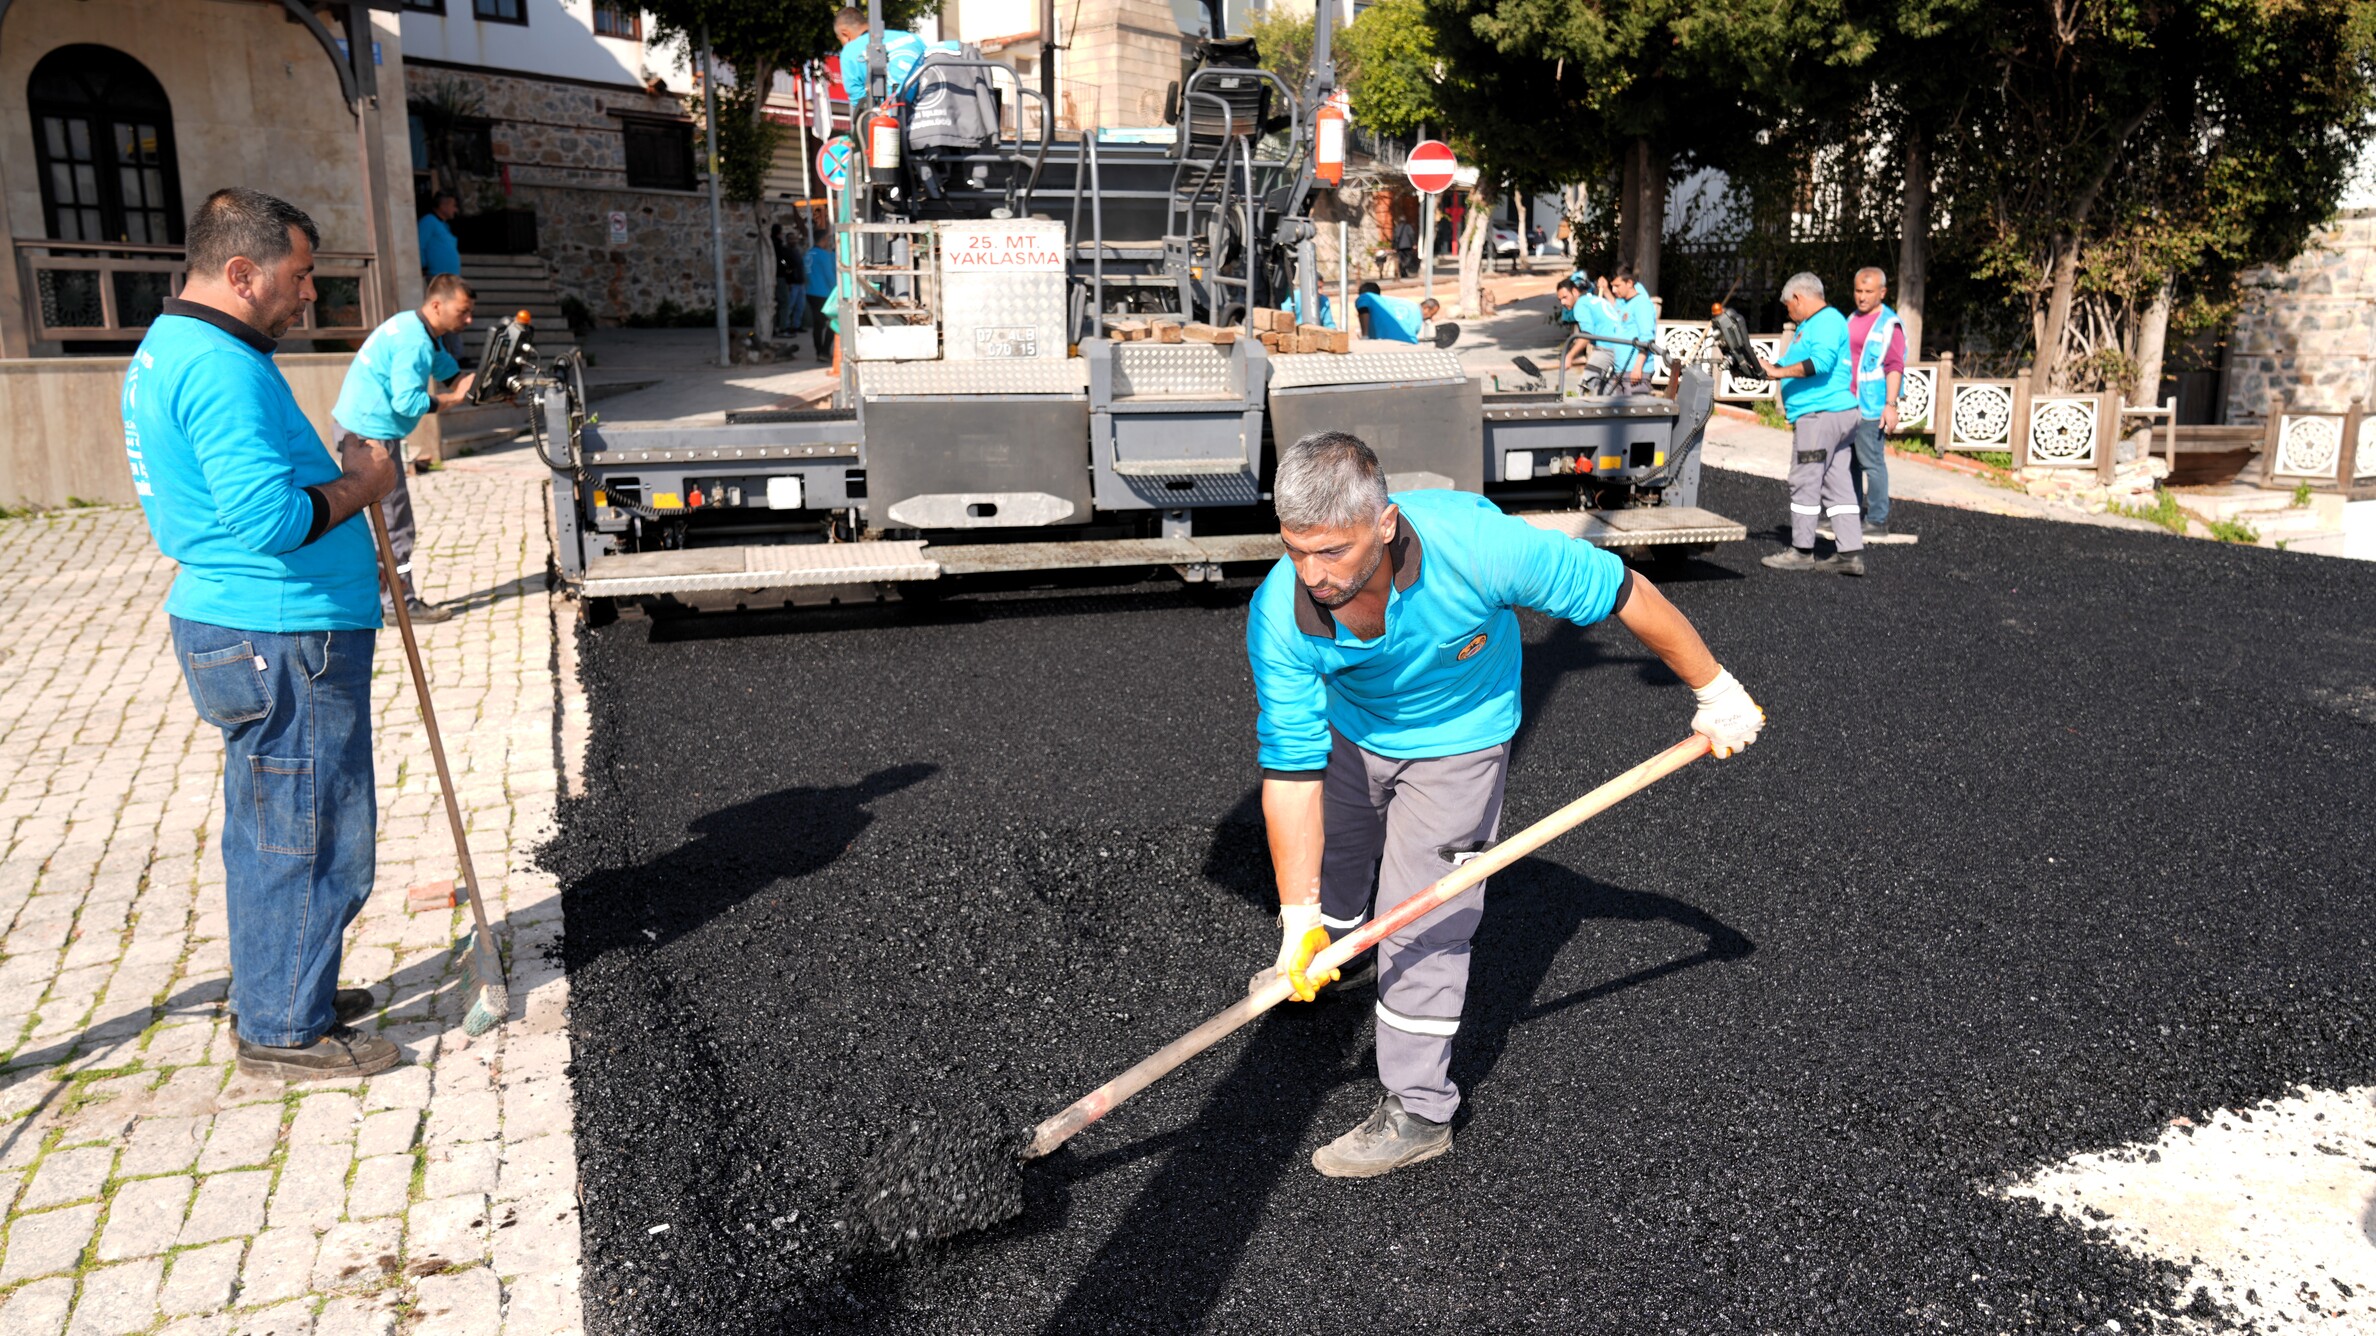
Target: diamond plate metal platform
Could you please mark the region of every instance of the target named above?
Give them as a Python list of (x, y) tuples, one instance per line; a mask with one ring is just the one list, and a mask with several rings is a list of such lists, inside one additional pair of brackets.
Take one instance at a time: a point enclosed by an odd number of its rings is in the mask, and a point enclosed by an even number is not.
[(838, 585), (937, 578), (941, 569), (923, 556), (921, 542), (904, 540), (833, 544), (759, 545), (622, 554), (593, 558), (580, 588), (587, 597), (630, 597), (685, 592)]
[(1612, 511), (1519, 512), (1518, 517), (1540, 528), (1552, 530), (1606, 548), (1711, 544), (1746, 539), (1746, 526), (1715, 513), (1698, 507), (1653, 507)]
[[(586, 597), (632, 597), (680, 593), (924, 581), (947, 576), (1141, 566), (1197, 567), (1276, 560), (1284, 549), (1275, 533), (1195, 537), (935, 545), (909, 540), (720, 547), (595, 557), (579, 589)], [(1607, 548), (1710, 544), (1746, 538), (1745, 526), (1701, 508), (1663, 507), (1609, 512), (1526, 512), (1517, 516), (1537, 526)]]
[(1467, 374), (1454, 354), (1445, 349), (1409, 348), (1389, 351), (1365, 351), (1348, 354), (1315, 353), (1278, 355), (1270, 359), (1270, 388), (1274, 390), (1326, 386), (1384, 384), (1466, 380)]

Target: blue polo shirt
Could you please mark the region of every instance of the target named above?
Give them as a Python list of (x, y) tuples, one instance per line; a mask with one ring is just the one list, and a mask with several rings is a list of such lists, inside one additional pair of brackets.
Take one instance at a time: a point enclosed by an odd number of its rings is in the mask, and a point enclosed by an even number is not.
[[(1650, 294), (1637, 283), (1633, 297), (1615, 302), (1618, 327), (1611, 331), (1623, 337), (1653, 343), (1657, 335), (1657, 308)], [(1623, 348), (1619, 350), (1619, 370), (1628, 372), (1637, 360), (1645, 356), (1639, 349)]]
[(1794, 423), (1807, 413), (1856, 410), (1858, 402), (1853, 383), (1854, 368), (1850, 356), (1850, 330), (1846, 319), (1838, 309), (1827, 305), (1798, 327), (1794, 341), (1774, 362), (1783, 368), (1801, 362), (1809, 363), (1810, 375), (1779, 380), (1781, 398), (1786, 420)]
[(1357, 310), (1370, 316), (1370, 338), (1418, 343), (1424, 317), (1419, 304), (1404, 299), (1376, 293), (1360, 294), (1355, 303)]
[(1283, 557), (1253, 595), (1246, 638), (1257, 700), (1260, 765), (1268, 772), (1324, 771), (1331, 748), (1331, 727), (1373, 754), (1401, 759), (1454, 755), (1507, 742), (1519, 728), (1521, 649), (1516, 608), (1527, 607), (1581, 624), (1596, 622), (1621, 607), (1630, 582), (1621, 560), (1608, 551), (1509, 516), (1478, 495), (1446, 489), (1395, 494), (1401, 517), (1382, 636), (1357, 640), (1306, 593), (1289, 560)]
[(420, 216), (417, 229), (417, 239), (423, 273), (432, 276), (442, 273), (461, 273), (461, 264), (457, 240), (449, 225), (435, 213)]
[(139, 499), (159, 550), (180, 566), (165, 605), (169, 614), (217, 626), (263, 632), (369, 629), (381, 626), (374, 540), (362, 514), (327, 529), (328, 504), (306, 489), (331, 483), (341, 474), (272, 359), (273, 343), (227, 314), (172, 298), (143, 339), (126, 373), (121, 401), (126, 453)]
[(432, 408), (429, 380), (445, 380), (458, 374), (459, 366), (431, 335), (417, 311), (407, 311), (383, 323), (365, 341), (345, 377), (331, 416), (338, 425), (361, 437), (378, 440), (403, 440)]
[(805, 268), (806, 295), (820, 299), (829, 297), (834, 293), (836, 282), (836, 258), (833, 250), (823, 246), (812, 246), (807, 252)]
[[(886, 96), (898, 97), (911, 81), (918, 66), (926, 53), (926, 45), (920, 37), (909, 31), (886, 28), (884, 35), (886, 58)], [(844, 88), (852, 102), (863, 100), (867, 92), (870, 36), (862, 33), (841, 48), (840, 58)]]

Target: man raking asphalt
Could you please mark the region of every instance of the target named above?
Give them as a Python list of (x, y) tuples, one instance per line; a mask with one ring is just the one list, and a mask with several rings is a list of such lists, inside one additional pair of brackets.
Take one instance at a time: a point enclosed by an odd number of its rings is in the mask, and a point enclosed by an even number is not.
[[(1357, 954), (1378, 949), (1377, 1051), (1383, 1095), (1368, 1119), (1313, 1155), (1316, 1169), (1335, 1177), (1372, 1177), (1446, 1153), (1460, 1093), (1447, 1076), (1487, 876), (1701, 754), (1728, 756), (1756, 740), (1764, 714), (1666, 598), (1612, 554), (1506, 515), (1478, 496), (1441, 490), (1389, 496), (1377, 456), (1355, 436), (1325, 431), (1302, 438), (1281, 455), (1274, 492), (1287, 554), (1254, 595), (1247, 636), (1261, 713), (1262, 802), (1281, 905), (1282, 940), (1272, 973), (1256, 978), (1250, 995), (1025, 1135), (993, 1118), (971, 1128), (914, 1123), (874, 1157), (845, 1216), (894, 1249), (994, 1223), (1021, 1211), (1017, 1161), (1046, 1154), (1096, 1118), (1282, 1000), (1310, 1001)], [(1510, 742), (1519, 727), (1519, 606), (1588, 624), (1613, 614), (1695, 692), (1692, 737), (1497, 846)]]

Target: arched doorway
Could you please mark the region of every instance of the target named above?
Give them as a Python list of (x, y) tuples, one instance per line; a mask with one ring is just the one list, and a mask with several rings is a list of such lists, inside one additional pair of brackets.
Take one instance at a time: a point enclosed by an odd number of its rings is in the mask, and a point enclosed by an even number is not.
[(137, 60), (112, 48), (78, 43), (53, 50), (36, 64), (28, 83), (28, 105), (33, 126), (47, 234), (51, 239), (161, 245), (180, 244), (183, 224), (170, 106), (162, 86)]

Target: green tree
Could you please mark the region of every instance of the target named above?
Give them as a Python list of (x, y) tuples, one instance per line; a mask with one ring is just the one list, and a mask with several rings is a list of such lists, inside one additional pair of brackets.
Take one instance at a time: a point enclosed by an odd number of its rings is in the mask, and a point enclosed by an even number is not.
[(1973, 65), (1984, 72), (1966, 118), (1948, 132), (1941, 166), (1955, 215), (1977, 230), (1975, 271), (2027, 308), (2034, 389), (2140, 388), (2174, 311), (2209, 320), (2231, 305), (2237, 276), (2250, 265), (2289, 260), (2333, 209), (2376, 104), (2376, 8), (2361, 0), (2061, 0), (2051, 7), (1999, 10)]

